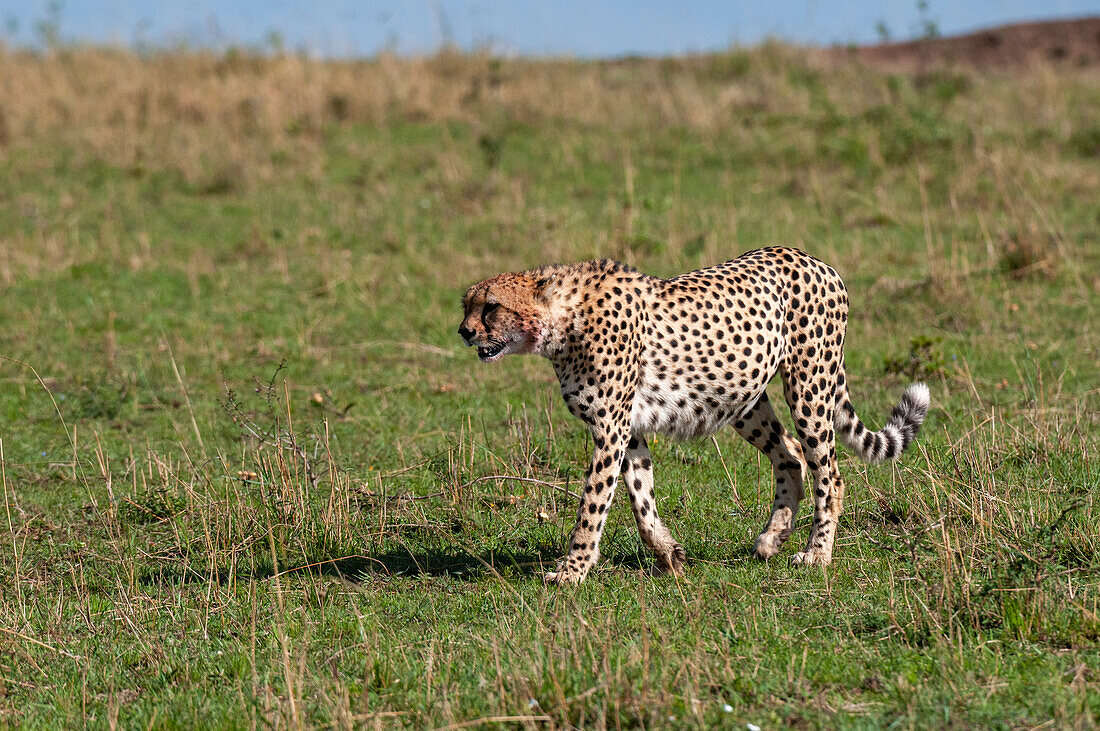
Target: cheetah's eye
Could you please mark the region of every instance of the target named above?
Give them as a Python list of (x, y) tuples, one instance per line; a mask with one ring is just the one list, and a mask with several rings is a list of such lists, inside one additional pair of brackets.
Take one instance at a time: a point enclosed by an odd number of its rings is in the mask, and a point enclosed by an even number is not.
[(481, 317), (482, 325), (487, 332), (490, 330), (487, 321), (488, 316), (499, 308), (499, 303), (491, 302), (486, 302), (483, 306)]

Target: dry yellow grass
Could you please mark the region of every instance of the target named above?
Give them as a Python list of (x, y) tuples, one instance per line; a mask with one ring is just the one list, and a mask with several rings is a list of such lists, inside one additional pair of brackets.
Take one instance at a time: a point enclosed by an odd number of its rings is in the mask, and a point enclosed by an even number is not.
[[(681, 128), (695, 141), (718, 149), (759, 150), (760, 179), (775, 181), (822, 205), (835, 190), (864, 185), (852, 172), (867, 164), (882, 173), (870, 199), (852, 205), (874, 220), (917, 221), (929, 212), (927, 202), (896, 200), (895, 183), (908, 187), (913, 175), (952, 191), (946, 208), (933, 202), (935, 219), (985, 207), (992, 196), (999, 214), (985, 221), (980, 242), (933, 241), (936, 282), (1004, 261), (1021, 272), (1045, 271), (1053, 259), (1076, 260), (1064, 250), (1059, 219), (1050, 215), (1063, 192), (1082, 199), (1100, 188), (1100, 169), (1065, 151), (1076, 138), (1088, 142), (1100, 127), (1100, 77), (1089, 67), (1038, 64), (1010, 73), (981, 73), (956, 66), (900, 76), (838, 55), (769, 43), (757, 48), (675, 59), (639, 59), (607, 62), (533, 61), (445, 51), (428, 57), (406, 59), (386, 54), (367, 61), (325, 61), (298, 55), (263, 56), (240, 52), (164, 52), (141, 55), (128, 51), (75, 47), (40, 53), (0, 48), (0, 151), (26, 170), (100, 162), (141, 175), (151, 170), (169, 171), (200, 191), (248, 190), (284, 179), (322, 180), (333, 132), (355, 126), (380, 127), (411, 123), (456, 122), (469, 126), (490, 146), (514, 125), (562, 125), (562, 155), (575, 156), (569, 130), (609, 130), (622, 136), (621, 165), (628, 177), (632, 168), (630, 144)], [(508, 222), (507, 210), (523, 208), (523, 177), (484, 179), (444, 131), (444, 143), (422, 151), (440, 186), (475, 208), (494, 205), (496, 219)], [(83, 245), (59, 219), (52, 225), (9, 232), (0, 242), (0, 282), (70, 266)], [(897, 146), (920, 146), (945, 145), (955, 153), (949, 177), (897, 158)], [(118, 226), (107, 221), (95, 243), (138, 267), (153, 255), (148, 240), (120, 248)], [(621, 240), (633, 237), (637, 201), (629, 201), (604, 253), (625, 256)], [(683, 226), (670, 218), (669, 241), (678, 248)], [(707, 220), (694, 225), (720, 232), (734, 223)], [(62, 211), (80, 208), (68, 193), (58, 203)], [(479, 203), (478, 188), (495, 192)], [(34, 208), (35, 202), (16, 200), (16, 207)], [(1059, 180), (1060, 192), (1050, 191), (1049, 180)], [(566, 259), (578, 252), (547, 252)], [(578, 172), (589, 163), (576, 158)], [(929, 237), (945, 236), (932, 227)]]
[[(62, 141), (79, 154), (95, 155), (113, 164), (169, 164), (194, 181), (213, 163), (247, 177), (271, 178), (271, 153), (285, 146), (315, 145), (317, 133), (327, 125), (454, 120), (485, 125), (501, 118), (530, 123), (560, 120), (621, 130), (670, 126), (705, 132), (737, 130), (748, 114), (804, 114), (823, 98), (847, 115), (898, 102), (890, 75), (826, 53), (772, 44), (731, 54), (597, 63), (511, 60), (445, 51), (429, 57), (403, 59), (387, 53), (365, 61), (324, 61), (298, 55), (262, 56), (243, 53), (178, 52), (143, 55), (120, 50), (73, 48), (41, 53), (0, 48), (0, 145), (7, 150), (45, 140)], [(976, 144), (1008, 149), (1004, 138), (1026, 134), (1016, 120), (1025, 119), (1057, 125), (1095, 124), (1099, 116), (1094, 106), (1091, 119), (1076, 119), (1069, 109), (1080, 91), (1096, 94), (1100, 85), (1092, 68), (1040, 65), (1019, 72), (1010, 78), (955, 69), (950, 73), (975, 90), (952, 116), (975, 124)], [(1007, 163), (999, 150), (990, 163)], [(809, 77), (792, 79), (792, 68)]]

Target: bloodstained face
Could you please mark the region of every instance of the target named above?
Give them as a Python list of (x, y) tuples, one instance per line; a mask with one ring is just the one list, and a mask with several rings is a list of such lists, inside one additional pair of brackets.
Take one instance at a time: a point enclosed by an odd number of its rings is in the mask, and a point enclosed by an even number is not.
[(463, 297), (464, 318), (457, 332), (468, 346), (476, 346), (479, 359), (489, 363), (511, 353), (536, 353), (543, 338), (545, 306), (538, 295), (535, 280), (524, 274), (502, 274), (472, 285)]

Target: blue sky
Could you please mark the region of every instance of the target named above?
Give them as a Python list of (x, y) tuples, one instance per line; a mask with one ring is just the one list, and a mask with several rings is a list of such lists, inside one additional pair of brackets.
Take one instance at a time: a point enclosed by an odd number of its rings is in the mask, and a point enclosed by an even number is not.
[(286, 48), (330, 56), (365, 56), (388, 48), (405, 54), (430, 52), (447, 40), (467, 49), (488, 46), (501, 53), (609, 57), (631, 54), (658, 55), (708, 51), (755, 43), (772, 36), (796, 42), (820, 44), (877, 42), (881, 23), (895, 40), (916, 37), (930, 20), (946, 35), (1009, 22), (1100, 14), (1100, 0), (932, 0), (843, 0), (730, 1), (706, 0), (547, 0), (380, 0), (368, 3), (351, 0), (315, 0), (307, 3), (284, 0), (155, 0), (151, 2), (127, 2), (123, 0), (0, 0), (0, 33), (9, 44), (33, 45), (42, 38), (42, 21), (53, 22), (62, 40), (127, 45), (162, 45), (180, 43), (218, 48), (235, 45), (265, 46), (277, 34)]

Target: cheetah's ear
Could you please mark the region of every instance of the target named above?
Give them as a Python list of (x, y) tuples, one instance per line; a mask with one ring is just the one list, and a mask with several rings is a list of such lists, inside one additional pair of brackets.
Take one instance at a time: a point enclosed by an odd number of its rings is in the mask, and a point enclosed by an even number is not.
[(552, 283), (549, 277), (543, 276), (535, 279), (534, 284), (534, 293), (536, 298), (540, 301), (545, 304), (549, 302), (552, 291)]
[(475, 291), (481, 283), (481, 282), (472, 285), (467, 289), (462, 298), (461, 306), (465, 312), (467, 306), (475, 292)]

